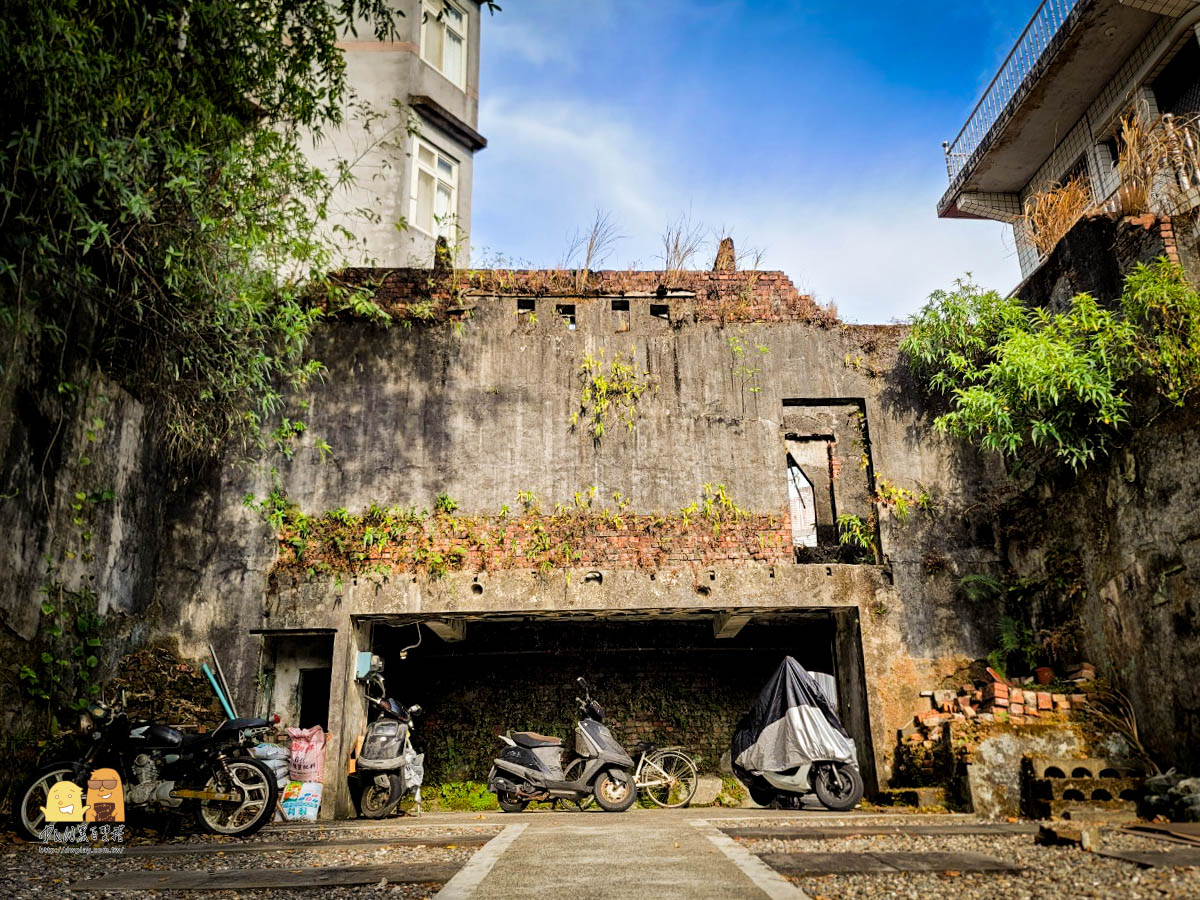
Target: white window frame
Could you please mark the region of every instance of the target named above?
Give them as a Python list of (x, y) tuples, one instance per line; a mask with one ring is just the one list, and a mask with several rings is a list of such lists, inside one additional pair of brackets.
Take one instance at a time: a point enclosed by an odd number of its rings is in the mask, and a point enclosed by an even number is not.
[[(422, 0), (421, 5), (422, 18), (419, 24), (420, 40), (420, 57), (429, 65), (462, 90), (466, 90), (466, 76), (469, 41), (469, 15), (467, 9), (449, 0)], [(460, 72), (448, 72), (432, 62), (426, 44), (426, 19), (435, 20), (445, 8), (452, 8), (462, 16), (462, 29), (452, 28), (447, 20), (443, 17), (440, 34), (442, 39), (441, 58), (445, 64), (445, 35), (448, 30), (459, 36), (462, 42)]]
[[(411, 155), (412, 163), (409, 224), (418, 231), (431, 237), (445, 236), (452, 245), (456, 242), (455, 228), (458, 218), (458, 184), (461, 165), (460, 160), (444, 151), (440, 147), (424, 137), (414, 135)], [(431, 200), (433, 212), (429, 230), (418, 221), (419, 181), (421, 171), (429, 174), (434, 180), (434, 196)], [(450, 213), (448, 221), (438, 222), (436, 218), (436, 191), (439, 183), (450, 189)], [(439, 158), (453, 166), (453, 175), (448, 181), (437, 165)], [(420, 154), (422, 147), (434, 155), (434, 166), (430, 167), (420, 159)]]

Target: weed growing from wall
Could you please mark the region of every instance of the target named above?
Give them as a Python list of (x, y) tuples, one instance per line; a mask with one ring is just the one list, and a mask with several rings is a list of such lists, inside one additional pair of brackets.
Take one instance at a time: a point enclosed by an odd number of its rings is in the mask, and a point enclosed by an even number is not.
[(276, 534), (280, 553), (275, 568), (305, 573), (306, 577), (421, 572), (433, 580), (465, 567), (483, 571), (528, 567), (542, 573), (585, 565), (611, 564), (655, 568), (672, 560), (685, 565), (726, 558), (732, 548), (748, 559), (780, 561), (791, 555), (785, 517), (753, 514), (738, 505), (723, 484), (703, 484), (700, 497), (673, 514), (630, 514), (628, 497), (614, 491), (615, 508), (595, 506), (596, 486), (574, 493), (571, 505), (558, 504), (552, 513), (542, 513), (538, 497), (524, 490), (515, 499), (521, 511), (516, 514), (506, 505), (494, 516), (463, 515), (449, 496), (439, 501), (436, 513), (414, 508), (372, 506), (357, 515), (341, 508), (310, 516), (293, 503), (278, 484), (266, 497), (245, 496), (244, 504), (258, 512)]
[(579, 374), (582, 385), (578, 409), (571, 414), (569, 423), (572, 430), (584, 421), (588, 432), (597, 443), (604, 436), (607, 421), (610, 411), (631, 432), (634, 428), (637, 417), (638, 401), (644, 393), (656, 385), (647, 372), (639, 372), (634, 363), (635, 351), (631, 349), (629, 361), (618, 351), (606, 367), (604, 363), (604, 352), (602, 348), (594, 356), (589, 352), (585, 353)]

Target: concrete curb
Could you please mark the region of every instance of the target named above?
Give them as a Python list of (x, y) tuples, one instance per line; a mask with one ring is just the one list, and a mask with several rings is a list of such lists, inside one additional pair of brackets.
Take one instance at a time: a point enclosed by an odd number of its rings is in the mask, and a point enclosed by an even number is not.
[(699, 819), (688, 822), (691, 826), (697, 828), (761, 890), (772, 900), (811, 900), (806, 894), (746, 849), (705, 820)]
[(465, 900), (471, 896), (502, 855), (527, 827), (527, 823), (508, 826), (469, 859), (459, 872), (452, 877), (435, 896), (441, 900)]

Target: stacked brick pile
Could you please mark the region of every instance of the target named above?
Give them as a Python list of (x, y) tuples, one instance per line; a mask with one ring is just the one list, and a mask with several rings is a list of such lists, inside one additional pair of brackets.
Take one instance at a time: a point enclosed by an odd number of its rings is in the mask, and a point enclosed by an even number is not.
[[(1032, 677), (1005, 680), (989, 667), (990, 681), (977, 684), (964, 684), (956, 690), (929, 690), (921, 692), (921, 706), (911, 722), (900, 731), (901, 741), (930, 748), (943, 737), (944, 731), (953, 724), (971, 721), (1020, 725), (1057, 724), (1095, 699), (1095, 694), (1079, 693), (1061, 693), (1039, 690)], [(1072, 680), (1081, 685), (1094, 680), (1094, 669), (1086, 663)]]

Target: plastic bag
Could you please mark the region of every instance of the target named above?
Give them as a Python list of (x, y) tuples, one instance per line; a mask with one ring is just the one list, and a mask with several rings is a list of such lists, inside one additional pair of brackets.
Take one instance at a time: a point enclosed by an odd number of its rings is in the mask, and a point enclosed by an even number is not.
[(287, 785), (283, 792), (281, 804), (286, 818), (290, 821), (316, 821), (322, 797), (323, 785), (319, 783), (291, 781)]
[(289, 774), (292, 780), (302, 782), (323, 782), (325, 734), (320, 725), (309, 729), (287, 728), (288, 735), (292, 738), (290, 752)]
[(264, 743), (260, 743), (253, 748), (252, 755), (257, 759), (265, 761), (280, 760), (286, 761), (290, 754), (288, 748), (280, 745)]

